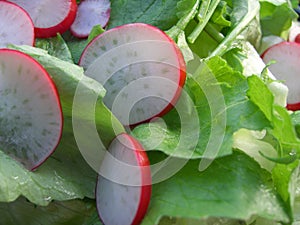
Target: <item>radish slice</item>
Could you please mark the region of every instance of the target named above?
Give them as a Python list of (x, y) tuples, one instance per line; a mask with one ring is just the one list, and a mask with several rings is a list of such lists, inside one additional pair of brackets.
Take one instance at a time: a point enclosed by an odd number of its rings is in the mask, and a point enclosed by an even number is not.
[(58, 33), (62, 33), (68, 30), (73, 22), (75, 18), (77, 10), (77, 5), (76, 0), (16, 0), (10, 0), (8, 1), (13, 2), (20, 6), (28, 12), (32, 19), (35, 27), (35, 33), (36, 37), (42, 38), (46, 38), (54, 36)]
[(140, 223), (146, 213), (150, 201), (151, 193), (151, 174), (148, 157), (140, 144), (132, 137), (124, 133), (117, 136), (112, 142), (102, 163), (96, 189), (96, 200), (99, 217), (105, 225), (135, 225)]
[(61, 137), (63, 121), (61, 107), (57, 91), (51, 79), (46, 71), (39, 63), (29, 56), (19, 51), (7, 49), (0, 49), (0, 108), (0, 149), (21, 163), (29, 170), (33, 170), (43, 163), (55, 149)]
[(70, 30), (74, 36), (78, 37), (79, 38), (87, 38), (92, 29), (95, 25), (99, 25), (104, 28), (107, 24), (109, 20), (110, 16), (110, 0), (84, 0), (79, 4), (75, 20), (71, 26)]
[(106, 105), (126, 127), (148, 121), (155, 117), (159, 117), (171, 110), (178, 99), (185, 81), (186, 76), (184, 59), (179, 49), (174, 42), (163, 32), (157, 28), (150, 25), (139, 23), (129, 24), (114, 28), (103, 33), (94, 39), (84, 50), (80, 60), (79, 64), (85, 68), (85, 74), (93, 78), (103, 84), (107, 91), (107, 93), (103, 100)]
[(282, 42), (272, 46), (265, 51), (262, 56), (263, 61), (266, 63), (274, 59), (277, 63), (270, 65), (269, 69), (276, 78), (280, 80), (284, 80), (289, 90), (287, 101), (287, 108), (290, 110), (300, 110), (300, 87), (299, 89), (300, 83), (299, 63), (300, 57), (300, 44), (295, 42)]
[(30, 17), (27, 12), (20, 7), (12, 3), (7, 2), (3, 1), (0, 1), (0, 48), (5, 47), (9, 44), (24, 45), (29, 45), (33, 46), (34, 42), (34, 28), (33, 23)]

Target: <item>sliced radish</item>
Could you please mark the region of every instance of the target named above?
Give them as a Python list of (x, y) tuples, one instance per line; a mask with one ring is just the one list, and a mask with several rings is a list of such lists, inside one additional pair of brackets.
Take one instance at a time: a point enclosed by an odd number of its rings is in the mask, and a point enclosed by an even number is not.
[(0, 118), (0, 149), (24, 165), (28, 169), (33, 170), (43, 163), (55, 149), (61, 137), (62, 127), (63, 121), (61, 107), (57, 91), (51, 79), (46, 71), (39, 63), (29, 56), (19, 51), (7, 49), (0, 49)]
[(116, 137), (111, 144), (106, 155), (105, 156), (100, 169), (100, 174), (98, 178), (96, 190), (96, 200), (98, 213), (100, 218), (105, 225), (135, 225), (140, 223), (146, 213), (150, 201), (151, 193), (151, 173), (148, 158), (142, 146), (131, 136), (124, 133)]
[(9, 44), (24, 45), (34, 45), (34, 28), (33, 23), (30, 17), (27, 12), (20, 7), (10, 2), (0, 1), (0, 48), (5, 47)]
[(75, 20), (71, 26), (70, 30), (74, 36), (78, 37), (79, 38), (87, 38), (92, 29), (95, 25), (99, 25), (104, 28), (107, 24), (109, 20), (110, 16), (110, 0), (84, 0), (79, 4)]
[(86, 75), (91, 77), (103, 84), (107, 91), (104, 102), (124, 125), (134, 125), (151, 120), (152, 118), (161, 116), (168, 112), (174, 105), (178, 99), (185, 81), (186, 76), (184, 59), (179, 49), (174, 42), (163, 32), (157, 28), (150, 25), (139, 23), (133, 23), (114, 28), (103, 33), (94, 39), (84, 50), (80, 60), (79, 64), (85, 68)]
[(10, 0), (8, 1), (13, 2), (20, 6), (28, 12), (32, 19), (35, 27), (35, 31), (36, 37), (43, 38), (51, 37), (57, 35), (57, 33), (62, 33), (68, 30), (73, 22), (75, 18), (77, 10), (77, 5), (76, 0)]
[(290, 110), (300, 110), (300, 75), (299, 71), (300, 51), (300, 44), (295, 42), (282, 42), (272, 46), (265, 51), (262, 56), (263, 61), (266, 63), (271, 62), (269, 61), (274, 60), (277, 62), (271, 65), (270, 65), (269, 69), (278, 80), (284, 80), (289, 90), (287, 101), (287, 108)]

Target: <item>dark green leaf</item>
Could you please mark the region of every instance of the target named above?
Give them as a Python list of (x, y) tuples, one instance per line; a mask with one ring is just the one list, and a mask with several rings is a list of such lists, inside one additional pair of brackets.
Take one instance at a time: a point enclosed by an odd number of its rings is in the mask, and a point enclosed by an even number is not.
[[(36, 206), (28, 201), (24, 198), (20, 198), (12, 203), (0, 203), (0, 211), (1, 217), (0, 224), (3, 225), (42, 225), (66, 225), (70, 224), (75, 225), (80, 225), (87, 224), (92, 225), (87, 220), (95, 210), (95, 205), (93, 201), (86, 199), (84, 201), (76, 200), (61, 202), (56, 201), (52, 203), (46, 207), (40, 206)], [(101, 225), (100, 221), (98, 225)]]
[(176, 23), (178, 19), (176, 14), (177, 12), (177, 1), (173, 0), (146, 0), (142, 1), (138, 0), (111, 0), (111, 13), (109, 22), (108, 27), (110, 28), (129, 23), (141, 22), (154, 25), (158, 27), (163, 30), (168, 29)]
[(48, 53), (49, 54), (56, 57), (60, 59), (68, 62), (73, 63), (73, 61), (71, 53), (66, 43), (60, 34), (59, 33), (56, 37), (44, 39), (36, 39), (35, 44), (36, 47), (46, 50)]

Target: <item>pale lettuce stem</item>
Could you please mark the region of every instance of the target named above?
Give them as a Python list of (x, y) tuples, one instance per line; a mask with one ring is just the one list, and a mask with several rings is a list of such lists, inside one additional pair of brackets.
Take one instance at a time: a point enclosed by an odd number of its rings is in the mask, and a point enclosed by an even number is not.
[[(195, 41), (203, 30), (212, 16), (220, 1), (221, 0), (213, 0), (209, 6), (209, 7), (205, 16), (204, 15), (204, 19), (198, 23), (196, 27), (188, 37), (189, 38), (187, 38), (190, 43), (194, 43)], [(200, 7), (201, 9), (201, 6)]]
[(191, 11), (185, 16), (181, 18), (180, 19), (177, 23), (177, 24), (167, 31), (166, 32), (170, 38), (171, 37), (173, 40), (177, 40), (176, 39), (180, 33), (180, 32), (184, 30), (190, 21), (196, 16), (198, 7), (199, 7), (200, 1), (201, 0), (197, 0)]
[(204, 29), (208, 35), (218, 42), (219, 43), (221, 43), (223, 41), (224, 37), (224, 35), (217, 30), (209, 21)]
[(255, 17), (259, 11), (259, 4), (254, 4), (256, 5), (250, 5), (253, 7), (249, 9), (248, 12), (243, 18), (234, 28), (223, 40), (214, 51), (210, 54), (208, 58), (218, 55), (222, 56), (228, 49), (228, 45), (229, 46), (235, 41), (238, 36), (247, 26)]
[(208, 0), (206, 1), (202, 1), (202, 2), (199, 9), (198, 13), (197, 18), (199, 21), (200, 23), (200, 21), (204, 21), (204, 19), (209, 9), (209, 8), (211, 1), (212, 0)]

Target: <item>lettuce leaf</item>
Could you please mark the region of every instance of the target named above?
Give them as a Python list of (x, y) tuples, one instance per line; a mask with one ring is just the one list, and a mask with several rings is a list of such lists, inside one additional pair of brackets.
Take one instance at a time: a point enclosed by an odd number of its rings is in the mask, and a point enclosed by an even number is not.
[(57, 200), (62, 201), (79, 198), (81, 199), (85, 197), (94, 198), (94, 186), (95, 188), (97, 174), (89, 167), (80, 154), (79, 150), (74, 148), (74, 144), (69, 147), (60, 145), (54, 154), (41, 166), (34, 172), (31, 172), (27, 170), (14, 160), (5, 154), (0, 149), (0, 202), (11, 202), (15, 200), (21, 195), (27, 198), (31, 202), (37, 205), (47, 206), (52, 200)]
[(190, 160), (184, 168), (171, 178), (163, 182), (154, 185), (151, 202), (148, 212), (142, 223), (144, 225), (157, 224), (160, 219), (164, 216), (182, 218), (180, 217), (199, 219), (209, 217), (224, 217), (244, 220), (248, 220), (253, 216), (257, 216), (278, 221), (287, 222), (290, 220), (290, 216), (285, 210), (285, 205), (280, 197), (276, 192), (270, 181), (271, 175), (260, 167), (257, 163), (243, 153), (234, 152), (232, 155), (221, 158), (214, 161), (211, 166), (204, 171), (199, 172), (198, 168), (199, 160)]
[[(94, 191), (97, 174), (87, 163), (81, 154), (78, 144), (78, 140), (75, 141), (73, 130), (73, 121), (74, 117), (83, 124), (89, 124), (94, 121), (97, 129), (98, 134), (103, 144), (93, 152), (89, 152), (88, 145), (89, 138), (84, 136), (87, 141), (84, 149), (87, 155), (92, 155), (99, 163), (101, 160), (101, 154), (100, 150), (104, 151), (114, 137), (120, 132), (124, 132), (124, 128), (112, 114), (104, 105), (102, 101), (105, 91), (103, 87), (97, 82), (85, 76), (81, 67), (59, 59), (50, 55), (44, 50), (27, 46), (11, 46), (11, 47), (29, 54), (42, 64), (54, 80), (57, 87), (62, 105), (64, 119), (64, 123), (62, 139), (54, 154), (42, 165), (35, 172), (30, 172), (25, 169), (19, 164), (6, 155), (0, 150), (0, 201), (5, 202), (10, 202), (15, 200), (22, 195), (37, 205), (47, 205), (53, 200), (63, 201), (72, 199), (88, 197), (94, 199)], [(83, 95), (96, 94), (95, 109), (92, 113), (87, 110), (89, 102), (83, 101), (76, 103), (81, 107), (76, 112), (72, 111), (74, 102), (73, 102), (79, 83)]]
[[(90, 219), (93, 214), (95, 210), (95, 206), (94, 201), (88, 199), (80, 200), (76, 200), (60, 202), (57, 201), (53, 202), (47, 207), (43, 206), (37, 206), (29, 202), (24, 198), (20, 198), (14, 202), (9, 204), (5, 203), (0, 203), (1, 224), (10, 225), (22, 224), (39, 225), (41, 224), (46, 225), (66, 225), (64, 224), (81, 225), (85, 224), (87, 225), (92, 224), (96, 225), (96, 223), (91, 223)], [(102, 225), (97, 217), (98, 222), (97, 225)]]
[(140, 22), (151, 24), (160, 28), (164, 30), (169, 28), (175, 24), (178, 19), (176, 13), (176, 9), (177, 1), (169, 0), (146, 0), (142, 2), (138, 0), (111, 0), (111, 13), (109, 22), (108, 27), (110, 28), (125, 24), (127, 23)]
[[(252, 79), (248, 80), (238, 72), (231, 69), (226, 62), (219, 57), (213, 57), (201, 65), (188, 79), (185, 86), (185, 93), (179, 101), (175, 110), (163, 117), (164, 123), (160, 121), (141, 125), (137, 127), (133, 130), (133, 135), (138, 138), (146, 149), (151, 150), (160, 150), (169, 155), (180, 157), (205, 157), (209, 158), (218, 157), (231, 154), (233, 141), (233, 133), (242, 128), (254, 130), (261, 130), (271, 126), (269, 109), (260, 109), (258, 105), (247, 96), (250, 88), (259, 93), (259, 88), (254, 84), (249, 83)], [(256, 80), (256, 84), (260, 84), (260, 80)], [(272, 101), (272, 94), (270, 99), (266, 101)], [(273, 104), (271, 102), (267, 105)]]
[(291, 114), (292, 122), (295, 128), (298, 138), (300, 138), (300, 111), (297, 111)]
[(71, 53), (68, 46), (63, 38), (59, 33), (56, 37), (49, 38), (37, 39), (35, 41), (35, 47), (37, 47), (46, 50), (48, 53), (49, 54), (54, 56), (58, 58), (67, 62), (73, 63), (73, 61)]
[(262, 30), (264, 36), (273, 35), (280, 36), (284, 38), (287, 38), (287, 33), (286, 32), (290, 27), (292, 25), (292, 21), (296, 19), (297, 15), (292, 9), (289, 1), (281, 0), (273, 1), (275, 0), (260, 0), (260, 18)]

